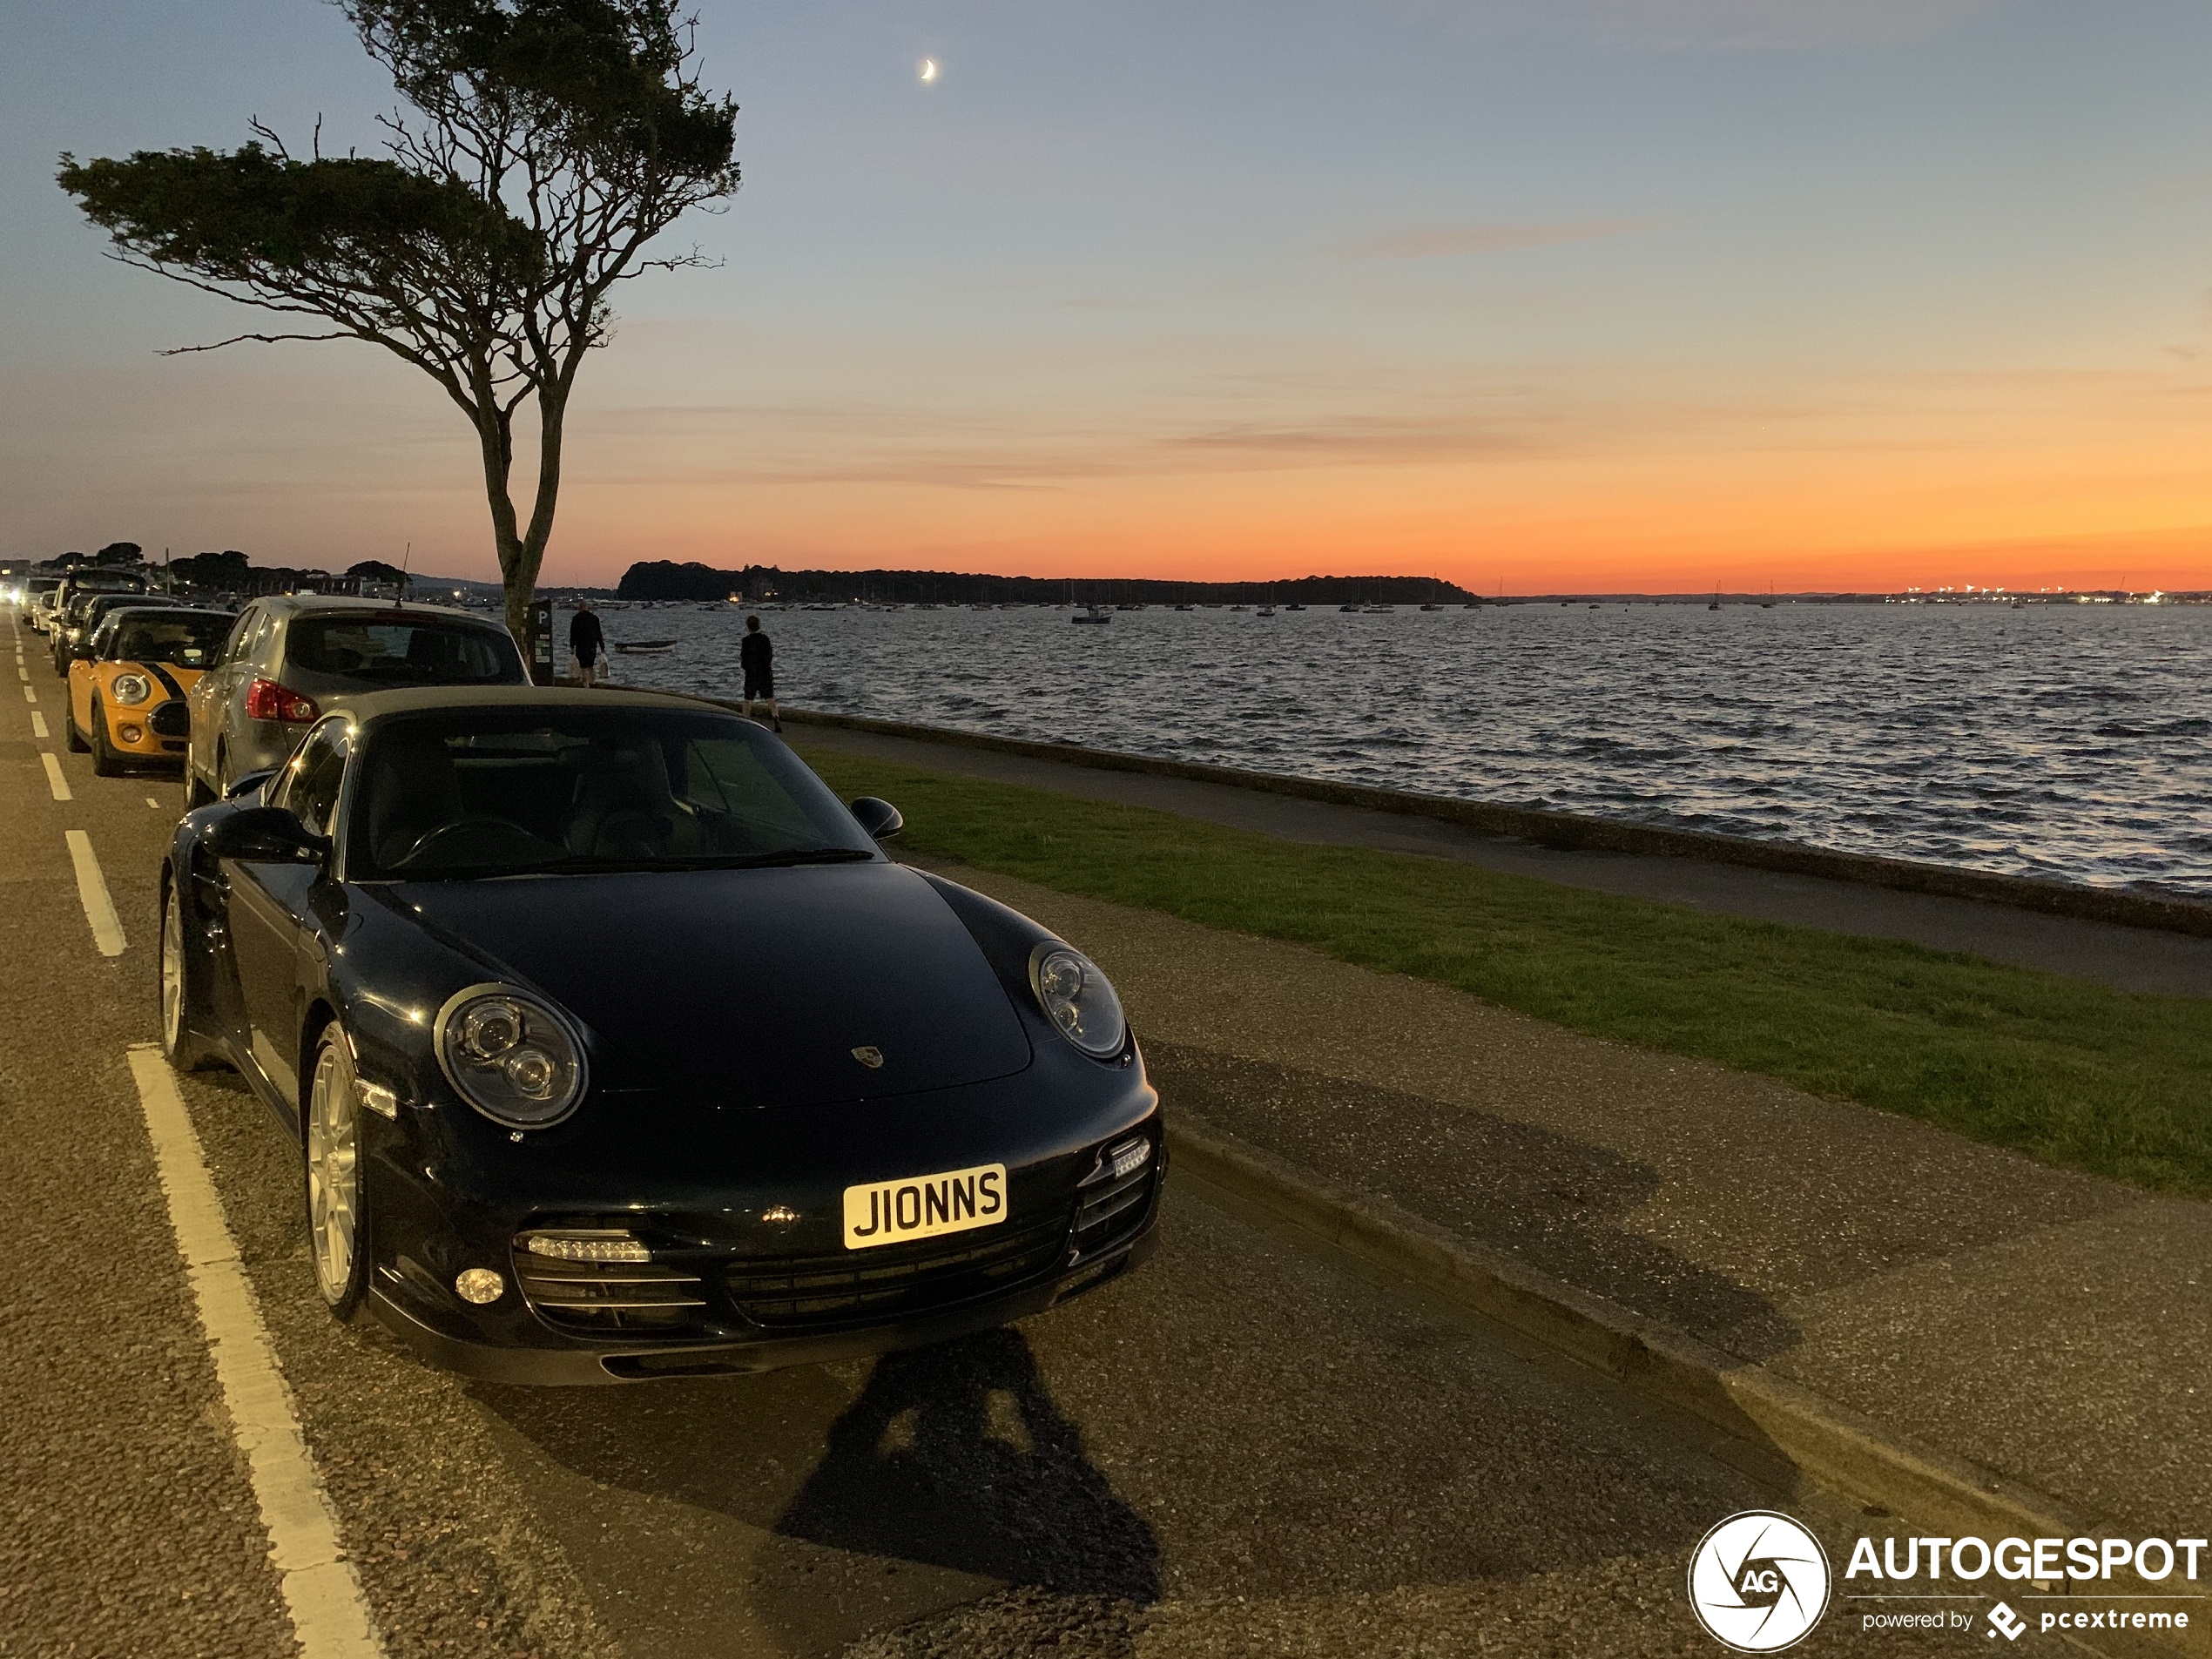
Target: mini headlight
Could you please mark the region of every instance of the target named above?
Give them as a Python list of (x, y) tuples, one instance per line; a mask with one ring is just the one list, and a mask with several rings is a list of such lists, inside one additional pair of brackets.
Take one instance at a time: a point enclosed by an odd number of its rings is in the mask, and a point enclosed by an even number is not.
[(583, 1043), (570, 1022), (548, 1004), (506, 987), (488, 984), (471, 987), (450, 998), (438, 1014), (434, 1039), (440, 1064), (449, 1082), (473, 1107), (503, 1126), (525, 1130), (548, 1127), (567, 1116), (583, 1097), (588, 1080)]
[(117, 677), (111, 686), (111, 694), (117, 702), (123, 705), (134, 705), (146, 702), (152, 693), (149, 680), (145, 676), (135, 674), (124, 674)]
[(1119, 1055), (1128, 1037), (1125, 1017), (1116, 994), (1096, 964), (1065, 945), (1044, 944), (1032, 953), (1029, 977), (1042, 1008), (1064, 1037), (1083, 1053), (1099, 1060)]

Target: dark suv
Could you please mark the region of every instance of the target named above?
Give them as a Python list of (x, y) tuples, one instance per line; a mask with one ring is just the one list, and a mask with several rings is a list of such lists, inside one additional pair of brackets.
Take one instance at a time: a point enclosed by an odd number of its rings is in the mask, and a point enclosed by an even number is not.
[(305, 594), (259, 597), (246, 605), (226, 643), (220, 659), (190, 692), (191, 727), (185, 771), (190, 802), (195, 806), (226, 794), (235, 779), (280, 765), (332, 698), (372, 691), (442, 685), (475, 686), (529, 684), (523, 657), (505, 629), (495, 622), (448, 609)]

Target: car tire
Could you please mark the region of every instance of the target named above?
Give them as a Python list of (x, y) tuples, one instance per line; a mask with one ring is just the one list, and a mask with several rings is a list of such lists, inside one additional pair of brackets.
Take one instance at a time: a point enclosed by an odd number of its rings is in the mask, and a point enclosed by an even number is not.
[(371, 1238), (360, 1105), (350, 1047), (335, 1021), (323, 1029), (302, 1106), (302, 1185), (311, 1257), (319, 1291), (334, 1318), (348, 1323), (361, 1309), (368, 1286)]
[(101, 777), (114, 777), (122, 775), (125, 768), (122, 759), (109, 744), (105, 715), (97, 698), (91, 706), (91, 747), (95, 774)]
[(204, 994), (203, 975), (195, 969), (192, 954), (185, 945), (181, 904), (173, 881), (165, 875), (161, 887), (161, 921), (158, 944), (161, 1043), (165, 1059), (179, 1071), (206, 1069), (217, 1057), (214, 1046), (200, 1031)]
[(89, 751), (90, 745), (82, 731), (75, 723), (73, 711), (73, 698), (65, 701), (64, 713), (65, 744), (70, 752), (81, 753)]

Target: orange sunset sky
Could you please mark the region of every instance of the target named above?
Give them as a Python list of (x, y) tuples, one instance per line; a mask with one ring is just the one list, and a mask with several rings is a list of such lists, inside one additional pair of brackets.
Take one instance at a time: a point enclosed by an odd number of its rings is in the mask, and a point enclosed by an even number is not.
[[(683, 227), (721, 266), (629, 284), (616, 343), (590, 364), (571, 421), (564, 504), (543, 580), (610, 583), (635, 558), (1255, 580), (1326, 571), (1440, 574), (1481, 591), (2212, 586), (2212, 102), (2201, 95), (2212, 15), (2202, 4), (1972, 0), (1378, 0), (1378, 3), (1044, 8), (973, 4), (704, 9), (709, 79), (736, 91), (747, 184), (727, 212)], [(39, 556), (117, 539), (334, 568), (372, 556), (457, 577), (494, 574), (469, 430), (425, 379), (359, 345), (255, 347), (177, 359), (156, 352), (246, 327), (248, 314), (113, 265), (51, 180), (55, 155), (242, 139), (246, 115), (366, 147), (388, 95), (331, 8), (307, 0), (100, 1), (21, 8), (5, 86), (1, 552)]]

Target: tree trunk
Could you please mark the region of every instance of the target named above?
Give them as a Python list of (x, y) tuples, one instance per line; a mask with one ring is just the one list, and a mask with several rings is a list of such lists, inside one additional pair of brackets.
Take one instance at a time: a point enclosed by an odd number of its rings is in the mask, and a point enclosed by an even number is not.
[(497, 405), (487, 385), (480, 387), (471, 415), (479, 434), (488, 504), (492, 520), (496, 554), (502, 581), (503, 610), (508, 629), (523, 654), (526, 669), (534, 681), (539, 678), (530, 627), (530, 609), (539, 558), (530, 555), (519, 531), (510, 489), (512, 459), (511, 417)]

